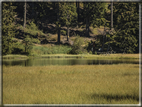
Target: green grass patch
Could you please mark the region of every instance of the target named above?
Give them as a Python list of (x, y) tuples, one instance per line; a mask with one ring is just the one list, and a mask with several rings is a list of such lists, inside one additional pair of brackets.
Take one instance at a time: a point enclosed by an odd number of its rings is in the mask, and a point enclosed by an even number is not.
[(45, 57), (50, 58), (86, 58), (101, 59), (134, 59), (139, 60), (139, 54), (117, 54), (103, 55), (99, 55), (85, 54), (78, 54), (74, 55), (70, 54), (50, 54), (46, 55), (41, 55), (36, 57), (43, 57), (47, 58)]
[[(139, 54), (116, 54), (104, 55), (100, 55), (84, 54), (78, 54), (74, 55), (70, 54), (63, 54), (66, 53), (69, 51), (70, 51), (71, 48), (69, 47), (70, 48), (66, 47), (67, 48), (60, 46), (62, 47), (58, 46), (60, 47), (57, 46), (56, 48), (56, 46), (53, 48), (48, 47), (48, 49), (45, 45), (45, 47), (37, 46), (35, 46), (32, 51), (32, 52), (31, 56), (19, 55), (5, 55), (1, 58), (6, 59), (21, 58), (37, 57), (42, 58), (86, 58), (90, 59), (88, 58), (95, 59), (106, 59), (117, 60), (115, 59), (120, 60), (118, 59), (123, 60), (121, 59), (139, 60)], [(59, 53), (60, 51), (60, 54), (56, 54), (56, 52)], [(50, 52), (53, 52), (51, 55)], [(54, 50), (55, 49), (57, 50)]]
[(27, 59), (29, 57), (25, 55), (16, 55), (10, 54), (12, 55), (5, 55), (1, 57), (4, 59)]
[(31, 67), (13, 66), (9, 67), (3, 66), (3, 104), (138, 104), (139, 102), (139, 64), (119, 64), (117, 65), (86, 65), (64, 66), (39, 66)]
[(33, 48), (31, 54), (32, 55), (39, 55), (52, 54), (67, 54), (71, 49), (71, 47), (69, 46), (59, 45), (55, 46), (57, 45), (53, 46), (47, 46), (49, 47), (45, 46), (33, 46)]

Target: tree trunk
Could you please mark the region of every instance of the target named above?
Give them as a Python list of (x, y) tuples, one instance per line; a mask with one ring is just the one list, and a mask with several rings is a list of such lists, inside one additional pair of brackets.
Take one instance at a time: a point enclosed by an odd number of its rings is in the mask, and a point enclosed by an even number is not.
[[(60, 26), (58, 22), (58, 29), (57, 27), (58, 31), (58, 39), (57, 37), (58, 41), (58, 44), (60, 44)], [(60, 19), (59, 14), (59, 3), (57, 3), (57, 11), (56, 9), (57, 15), (57, 20), (59, 23), (59, 17)], [(56, 5), (55, 3), (54, 5)]]
[(60, 44), (60, 27), (58, 25), (58, 44)]
[(34, 12), (35, 14), (34, 7), (34, 2), (32, 2), (32, 18), (33, 20), (35, 16)]
[(25, 1), (24, 10), (24, 23), (23, 26), (25, 30), (26, 24), (26, 3)]
[(111, 2), (111, 30), (113, 30), (113, 2)]
[(86, 36), (89, 37), (89, 18), (87, 16), (86, 21)]
[[(89, 18), (87, 14), (86, 14), (86, 36), (89, 37)], [(88, 7), (86, 2), (85, 5), (86, 9), (86, 13), (89, 13), (88, 12)]]
[(102, 50), (103, 52), (104, 48), (104, 44), (105, 32), (105, 26), (104, 24), (104, 28), (103, 39)]
[(76, 2), (77, 14), (77, 29), (79, 26), (79, 2)]
[(69, 41), (69, 25), (67, 25), (67, 41)]

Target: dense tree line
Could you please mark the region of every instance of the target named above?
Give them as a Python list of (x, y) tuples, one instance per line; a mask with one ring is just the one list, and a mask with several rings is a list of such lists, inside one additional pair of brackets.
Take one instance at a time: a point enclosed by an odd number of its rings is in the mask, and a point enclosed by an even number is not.
[[(49, 24), (55, 24), (56, 26), (53, 32), (58, 34), (58, 44), (60, 44), (60, 41), (61, 27), (65, 26), (67, 29), (67, 41), (69, 41), (70, 33), (70, 28), (77, 28), (81, 26), (81, 24), (86, 26), (85, 35), (85, 36), (89, 38), (90, 26), (96, 27), (103, 26), (112, 28), (111, 27), (111, 12), (108, 10), (111, 10), (111, 3), (99, 2), (2, 2), (2, 53), (4, 54), (8, 54), (12, 53), (14, 40), (13, 39), (18, 32), (16, 27), (20, 24), (25, 28), (27, 23), (32, 22), (37, 25), (39, 30), (40, 29), (44, 31), (42, 32), (46, 32), (47, 31), (43, 29), (43, 26), (47, 26)], [(108, 47), (118, 52), (126, 52), (130, 53), (139, 52), (138, 46), (139, 36), (139, 3), (135, 3), (131, 2), (127, 3), (123, 3), (115, 2), (117, 3), (113, 3), (113, 32), (110, 28), (110, 32), (106, 32), (106, 34), (99, 37), (102, 39), (96, 40), (96, 45), (100, 44), (104, 50), (102, 51), (106, 51), (104, 47)], [(27, 41), (30, 37), (23, 34), (25, 39), (24, 41)], [(14, 20), (17, 19), (20, 18), (20, 20)], [(22, 43), (26, 43), (28, 42), (24, 42)]]

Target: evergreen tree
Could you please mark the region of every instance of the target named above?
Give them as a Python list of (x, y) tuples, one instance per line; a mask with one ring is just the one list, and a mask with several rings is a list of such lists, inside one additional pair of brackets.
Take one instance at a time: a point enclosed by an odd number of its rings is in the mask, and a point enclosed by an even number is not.
[(13, 43), (12, 39), (15, 35), (15, 27), (14, 22), (15, 18), (14, 18), (16, 14), (14, 11), (15, 8), (16, 10), (16, 7), (12, 5), (12, 2), (2, 2), (2, 53), (5, 54), (10, 54), (12, 51), (12, 47), (13, 49), (12, 45)]
[(82, 3), (84, 4), (84, 17), (86, 21), (86, 36), (89, 36), (89, 28), (91, 23), (93, 26), (94, 27), (98, 27), (96, 26), (100, 27), (99, 26), (104, 24), (106, 20), (105, 20), (104, 16), (105, 8), (106, 3), (96, 2), (86, 2)]
[(79, 2), (76, 2), (76, 6), (77, 18), (77, 29), (79, 26), (78, 27), (79, 24)]
[(27, 14), (26, 4), (27, 4), (25, 0), (24, 9), (24, 21), (23, 26), (25, 30), (26, 24), (26, 12)]
[(33, 44), (33, 42), (31, 38), (30, 38), (28, 34), (27, 37), (26, 35), (22, 42), (24, 43), (25, 51), (26, 54), (30, 54)]
[(76, 23), (76, 19), (77, 15), (76, 11), (76, 7), (75, 3), (71, 2), (73, 3), (67, 2), (63, 2), (59, 5), (60, 7), (59, 6), (60, 18), (60, 23), (65, 24), (67, 28), (67, 41), (69, 41), (69, 27), (74, 23)]
[(60, 18), (60, 14), (59, 9), (60, 11), (60, 5), (59, 7), (60, 3), (61, 2), (56, 2), (58, 3), (53, 3), (55, 12), (56, 14), (56, 21), (55, 21), (57, 28), (58, 38), (57, 36), (58, 44), (60, 44), (60, 31), (61, 27)]
[(114, 5), (114, 16), (116, 20), (114, 20), (115, 22), (114, 26), (116, 33), (114, 36), (115, 36), (115, 43), (117, 47), (118, 47), (121, 52), (127, 52), (132, 53), (136, 51), (134, 50), (138, 47), (139, 31), (139, 3), (117, 3), (115, 4)]

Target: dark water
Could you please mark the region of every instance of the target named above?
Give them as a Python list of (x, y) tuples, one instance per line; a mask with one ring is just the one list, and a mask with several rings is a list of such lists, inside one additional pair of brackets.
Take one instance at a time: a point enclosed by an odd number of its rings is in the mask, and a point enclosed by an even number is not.
[(3, 62), (3, 65), (8, 66), (13, 66), (17, 65), (24, 66), (39, 66), (54, 65), (92, 65), (107, 64), (125, 64), (123, 63), (128, 64), (139, 64), (139, 63), (138, 59), (137, 61), (131, 60), (104, 60), (88, 59), (82, 59), (84, 58), (80, 59), (74, 58), (75, 59), (67, 58), (62, 59), (58, 58), (33, 58), (35, 59), (19, 60), (5, 60), (1, 61)]

